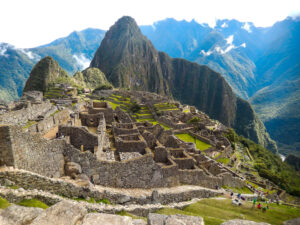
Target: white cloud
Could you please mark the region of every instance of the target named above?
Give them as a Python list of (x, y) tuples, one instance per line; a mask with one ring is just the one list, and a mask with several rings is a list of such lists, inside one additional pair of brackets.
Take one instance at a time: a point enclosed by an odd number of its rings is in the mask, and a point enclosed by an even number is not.
[(223, 28), (227, 28), (228, 26), (228, 24), (224, 22), (221, 26)]
[(247, 32), (251, 33), (252, 32), (251, 27), (251, 26), (247, 21), (242, 27), (243, 30), (244, 28)]
[(227, 44), (231, 45), (232, 44), (234, 39), (234, 35), (230, 35), (227, 39), (225, 39), (227, 43)]
[(41, 58), (42, 57), (28, 50), (20, 48), (15, 48), (15, 49), (20, 51), (24, 54), (28, 56), (27, 57), (35, 61), (39, 61)]
[(0, 43), (0, 56), (8, 57), (8, 54), (5, 54), (9, 46), (8, 44), (4, 43)]
[(213, 52), (214, 51), (210, 51), (210, 50), (206, 52), (203, 50), (202, 49), (200, 53), (204, 55), (204, 56), (208, 56), (212, 54)]
[(78, 65), (82, 70), (88, 67), (89, 67), (90, 63), (90, 60), (89, 59), (85, 57), (85, 55), (81, 53), (80, 55), (73, 55), (73, 57), (76, 61)]
[(240, 46), (244, 48), (246, 48), (246, 43), (242, 43)]

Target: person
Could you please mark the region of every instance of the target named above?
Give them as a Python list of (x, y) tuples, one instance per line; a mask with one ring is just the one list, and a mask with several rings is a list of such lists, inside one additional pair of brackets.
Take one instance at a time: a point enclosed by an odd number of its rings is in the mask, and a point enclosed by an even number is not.
[(232, 191), (230, 195), (232, 199), (233, 196), (233, 192)]
[(218, 184), (217, 186), (216, 184), (216, 190), (220, 189), (219, 188)]
[(267, 208), (265, 205), (263, 208), (262, 206), (262, 212), (266, 212)]
[(238, 198), (239, 200), (241, 198), (241, 194), (239, 192), (237, 196)]
[(253, 202), (252, 208), (255, 208), (257, 199), (255, 198), (254, 197)]
[(258, 209), (261, 209), (261, 204), (260, 202), (257, 206)]
[(94, 186), (95, 184), (93, 176), (91, 176), (90, 181)]

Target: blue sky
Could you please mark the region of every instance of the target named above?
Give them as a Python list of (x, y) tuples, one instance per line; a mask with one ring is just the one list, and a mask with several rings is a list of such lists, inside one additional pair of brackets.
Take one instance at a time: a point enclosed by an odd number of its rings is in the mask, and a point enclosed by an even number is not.
[(75, 30), (81, 30), (90, 27), (94, 28), (107, 29), (119, 18), (124, 15), (129, 15), (136, 19), (137, 23), (140, 25), (152, 24), (153, 22), (167, 18), (174, 18), (178, 20), (184, 19), (188, 21), (194, 19), (200, 23), (208, 23), (213, 25), (216, 19), (237, 19), (243, 22), (252, 22), (257, 26), (270, 26), (277, 21), (285, 19), (288, 16), (300, 15), (300, 0), (294, 0), (210, 0), (104, 0), (53, 0), (49, 1), (35, 0), (5, 0), (0, 3), (1, 7), (0, 20), (0, 42), (6, 42), (21, 48), (32, 47), (48, 43), (56, 39), (67, 35)]

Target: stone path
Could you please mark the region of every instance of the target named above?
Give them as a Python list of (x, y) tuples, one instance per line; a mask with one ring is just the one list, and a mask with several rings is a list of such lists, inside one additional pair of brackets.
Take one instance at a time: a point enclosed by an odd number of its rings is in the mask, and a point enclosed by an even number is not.
[[(17, 189), (11, 189), (6, 187), (0, 186), (0, 196), (6, 198), (9, 202), (16, 203), (24, 199), (36, 198), (49, 204), (55, 204), (59, 202), (64, 200), (70, 202), (75, 203), (86, 208), (90, 212), (97, 211), (95, 212), (114, 213), (124, 211), (135, 214), (135, 215), (144, 216), (148, 215), (151, 212), (153, 212), (163, 208), (176, 208), (181, 209), (188, 205), (195, 203), (201, 200), (201, 198), (195, 198), (189, 201), (177, 202), (169, 204), (164, 205), (159, 203), (157, 204), (150, 204), (140, 205), (136, 204), (122, 205), (118, 204), (114, 205), (109, 205), (101, 203), (89, 203), (85, 201), (77, 201), (39, 190), (24, 190), (23, 188)], [(219, 199), (224, 199), (223, 197)]]

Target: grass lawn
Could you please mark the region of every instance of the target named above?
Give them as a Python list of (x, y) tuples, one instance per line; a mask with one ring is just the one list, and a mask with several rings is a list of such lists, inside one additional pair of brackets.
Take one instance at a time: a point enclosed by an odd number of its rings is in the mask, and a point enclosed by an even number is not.
[(196, 148), (202, 151), (203, 151), (211, 147), (211, 145), (204, 142), (191, 136), (190, 134), (176, 134), (177, 137), (183, 141), (188, 142), (192, 142), (196, 144)]
[(245, 186), (242, 188), (237, 188), (225, 186), (223, 186), (221, 187), (225, 189), (229, 189), (231, 190), (235, 193), (248, 194), (253, 194), (253, 193), (250, 189)]
[(284, 221), (299, 217), (300, 213), (300, 209), (282, 205), (270, 204), (270, 208), (265, 212), (260, 211), (256, 208), (252, 209), (252, 202), (246, 202), (241, 206), (236, 206), (232, 204), (230, 199), (205, 199), (190, 205), (184, 208), (183, 210), (166, 208), (168, 209), (157, 210), (157, 213), (170, 215), (173, 214), (180, 214), (196, 216), (200, 216), (204, 218), (205, 225), (218, 225), (225, 221), (233, 219), (242, 219), (254, 221), (259, 222), (264, 222), (269, 223), (273, 225), (281, 225)]
[(19, 205), (27, 207), (36, 207), (44, 209), (47, 209), (49, 206), (42, 202), (36, 199), (25, 199), (18, 203), (18, 205)]
[(10, 207), (10, 203), (5, 199), (0, 197), (0, 209), (4, 209), (8, 207), (9, 205)]
[(117, 104), (113, 102), (108, 101), (108, 102), (111, 106), (113, 110), (117, 109), (115, 108), (119, 106), (120, 108), (120, 104)]
[(230, 161), (230, 159), (225, 157), (220, 157), (222, 158), (218, 158), (216, 161), (221, 163), (225, 165), (227, 165)]

